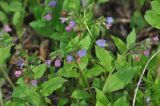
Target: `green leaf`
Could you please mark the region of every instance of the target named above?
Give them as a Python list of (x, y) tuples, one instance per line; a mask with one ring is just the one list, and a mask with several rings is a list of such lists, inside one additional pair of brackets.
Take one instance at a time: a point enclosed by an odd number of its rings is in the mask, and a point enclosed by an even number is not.
[(9, 34), (4, 32), (5, 33), (1, 33), (0, 36), (0, 48), (7, 47), (8, 46), (12, 46), (13, 42), (12, 43), (12, 38)]
[(63, 9), (66, 10), (71, 11), (69, 10), (75, 11), (79, 11), (80, 9), (80, 1), (78, 0), (65, 0), (63, 5)]
[(96, 89), (96, 106), (111, 106), (111, 105), (108, 99), (104, 93), (98, 89), (96, 87), (95, 91)]
[(15, 12), (25, 11), (24, 10), (24, 8), (23, 8), (21, 3), (19, 2), (13, 1), (15, 2), (11, 2), (9, 5), (9, 7), (10, 11)]
[(160, 29), (160, 20), (159, 22), (160, 18), (160, 15), (156, 13), (152, 10), (150, 10), (146, 12), (144, 18), (145, 16), (145, 19), (149, 24), (158, 29)]
[(86, 91), (82, 90), (75, 90), (75, 92), (74, 90), (71, 96), (71, 97), (76, 99), (79, 100), (84, 99), (88, 99), (90, 96)]
[(63, 85), (66, 81), (66, 80), (60, 77), (56, 77), (52, 78), (42, 84), (42, 87), (41, 92), (44, 96), (48, 96), (54, 92), (56, 90), (62, 87)]
[(88, 78), (92, 78), (92, 77), (100, 75), (103, 71), (104, 72), (106, 71), (99, 65), (94, 65), (93, 68), (89, 69), (90, 70), (85, 71), (85, 77)]
[(88, 50), (90, 46), (91, 40), (89, 35), (87, 36), (80, 41), (80, 47), (85, 49)]
[(105, 83), (103, 88), (103, 92), (107, 93), (115, 91), (122, 89), (129, 83), (130, 83), (135, 74), (137, 73), (138, 67), (126, 67), (122, 68), (121, 70), (119, 70), (113, 74), (108, 76), (108, 77)]
[(104, 66), (107, 71), (112, 71), (114, 58), (113, 59), (113, 54), (112, 53), (108, 51), (103, 48), (101, 48), (97, 46), (96, 47), (96, 55), (99, 60), (101, 65), (103, 65), (103, 68)]
[(109, 1), (110, 0), (99, 0), (96, 2), (101, 3), (105, 3)]
[(12, 23), (16, 28), (16, 30), (19, 36), (20, 35), (21, 35), (22, 30), (23, 32), (23, 26), (22, 28), (24, 15), (22, 12), (15, 12), (13, 16)]
[(8, 47), (0, 48), (0, 65), (1, 65), (5, 64), (6, 60), (10, 57), (10, 46), (6, 46)]
[(155, 0), (151, 2), (152, 8), (152, 10), (156, 12), (158, 14), (160, 14), (160, 1), (159, 0)]
[(117, 60), (115, 62), (116, 69), (119, 69), (126, 65), (127, 65), (127, 63), (126, 56), (118, 54), (117, 55)]
[(3, 1), (4, 2), (0, 2), (0, 5), (3, 10), (7, 13), (11, 10), (10, 9), (8, 3)]
[(125, 96), (124, 96), (122, 97), (121, 97), (117, 100), (114, 102), (113, 106), (129, 106), (128, 102), (127, 101)]
[(40, 64), (40, 65), (33, 67), (32, 71), (34, 72), (34, 79), (37, 79), (42, 77), (46, 69), (46, 64)]
[(78, 63), (79, 68), (82, 70), (84, 70), (86, 67), (88, 63), (88, 58), (89, 57), (85, 56), (80, 59), (80, 63)]
[(22, 86), (19, 86), (15, 88), (13, 93), (12, 96), (16, 98), (18, 98), (24, 100), (25, 100), (30, 103), (37, 106), (41, 106), (45, 104), (43, 102), (40, 95), (39, 96), (39, 92), (38, 94), (34, 89), (31, 89), (25, 85), (20, 85)]
[(31, 103), (36, 106), (44, 106), (43, 100), (42, 100), (40, 95), (35, 91), (31, 89), (29, 91), (28, 89), (26, 100), (27, 101)]
[(122, 53), (126, 50), (126, 45), (120, 38), (113, 36), (112, 37), (112, 38), (115, 44), (118, 49), (119, 52)]
[(127, 37), (127, 48), (129, 48), (133, 46), (135, 44), (136, 40), (136, 33), (134, 28), (129, 34)]
[(8, 21), (7, 15), (2, 11), (0, 11), (0, 21), (4, 24), (6, 24)]
[(58, 75), (61, 76), (68, 78), (74, 78), (75, 76), (75, 78), (79, 77), (79, 73), (75, 70), (71, 69), (70, 71), (68, 68), (68, 70), (64, 68), (62, 68), (58, 71)]

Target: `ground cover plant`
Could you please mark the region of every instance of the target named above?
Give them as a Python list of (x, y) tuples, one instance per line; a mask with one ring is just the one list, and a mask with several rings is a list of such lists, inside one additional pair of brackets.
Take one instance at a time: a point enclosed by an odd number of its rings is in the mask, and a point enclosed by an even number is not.
[(160, 48), (159, 44), (160, 16), (160, 0), (0, 0), (0, 83), (0, 106), (160, 106)]

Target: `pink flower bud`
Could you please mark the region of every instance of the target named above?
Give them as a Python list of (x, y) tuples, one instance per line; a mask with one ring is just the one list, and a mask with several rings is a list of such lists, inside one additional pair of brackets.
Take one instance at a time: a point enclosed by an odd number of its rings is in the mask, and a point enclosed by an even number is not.
[(15, 71), (15, 73), (14, 73), (17, 78), (21, 76), (22, 75), (22, 71), (20, 69), (19, 71)]

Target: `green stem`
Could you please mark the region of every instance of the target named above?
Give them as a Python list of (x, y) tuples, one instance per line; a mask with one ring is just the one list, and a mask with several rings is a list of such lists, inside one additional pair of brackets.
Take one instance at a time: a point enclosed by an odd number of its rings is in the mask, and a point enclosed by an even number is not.
[(90, 87), (88, 82), (83, 75), (83, 73), (81, 69), (80, 70), (80, 74), (82, 79), (86, 84), (90, 94), (92, 94)]
[(1, 66), (0, 68), (0, 72), (1, 70), (4, 75), (5, 80), (6, 79), (13, 89), (15, 88), (15, 86), (12, 81), (9, 77), (7, 73), (4, 71), (4, 67)]
[(145, 72), (146, 72), (148, 66), (151, 61), (160, 51), (160, 49), (158, 49), (149, 59), (146, 64), (144, 68), (138, 81), (137, 86), (135, 89), (134, 96), (132, 104), (132, 106), (135, 106), (136, 100), (137, 95), (139, 87)]

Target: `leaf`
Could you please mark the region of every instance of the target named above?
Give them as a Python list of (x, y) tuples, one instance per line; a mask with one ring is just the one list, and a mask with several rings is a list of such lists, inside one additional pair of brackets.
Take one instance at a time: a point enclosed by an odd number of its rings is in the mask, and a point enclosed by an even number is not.
[(126, 64), (127, 66), (127, 61), (125, 56), (123, 55), (117, 54), (117, 60), (115, 62), (116, 69), (119, 69), (125, 66)]
[(23, 8), (21, 3), (19, 2), (13, 1), (15, 2), (11, 2), (9, 5), (9, 7), (10, 11), (15, 12), (25, 11), (24, 10), (24, 8)]
[(100, 75), (103, 71), (104, 72), (106, 71), (99, 65), (94, 65), (92, 68), (86, 71), (85, 72), (85, 77), (88, 78), (92, 78), (92, 77)]
[(20, 85), (22, 86), (19, 86), (15, 88), (13, 93), (12, 96), (16, 98), (18, 98), (24, 100), (25, 100), (30, 103), (37, 106), (41, 106), (45, 104), (43, 102), (40, 95), (39, 96), (39, 92), (38, 94), (34, 89), (31, 89), (25, 85)]
[(12, 38), (9, 34), (4, 32), (5, 33), (1, 33), (0, 36), (0, 48), (7, 47), (8, 46), (12, 46), (13, 43)]
[(41, 92), (44, 96), (48, 96), (54, 92), (56, 90), (62, 87), (63, 85), (66, 81), (66, 80), (60, 77), (56, 77), (52, 78), (42, 84), (42, 87)]
[(129, 48), (133, 46), (134, 43), (135, 45), (136, 39), (136, 33), (134, 28), (129, 34), (127, 37), (127, 48)]
[(42, 77), (46, 69), (46, 64), (41, 64), (39, 65), (34, 67), (32, 70), (34, 73), (34, 79), (37, 79)]
[(104, 66), (107, 71), (112, 71), (114, 58), (113, 59), (113, 54), (112, 56), (111, 52), (108, 51), (103, 48), (101, 48), (97, 46), (96, 47), (96, 55), (99, 60), (101, 65), (103, 65), (103, 68)]
[(111, 106), (111, 105), (108, 99), (105, 94), (101, 91), (99, 89), (95, 88), (96, 92), (96, 106)]
[(127, 101), (125, 96), (124, 96), (122, 97), (121, 97), (117, 100), (114, 102), (113, 106), (129, 106), (128, 102)]
[(15, 12), (13, 16), (12, 23), (16, 28), (16, 30), (19, 36), (20, 34), (21, 36), (21, 33), (23, 29), (22, 24), (23, 26), (23, 22), (24, 14), (21, 12)]
[(5, 47), (1, 48), (0, 49), (0, 65), (6, 64), (5, 63), (8, 57), (9, 59), (10, 55), (10, 46)]
[(64, 68), (62, 68), (58, 71), (58, 75), (61, 76), (68, 78), (74, 78), (75, 76), (75, 78), (79, 77), (79, 73), (75, 70), (71, 69), (73, 70), (68, 70)]
[(118, 49), (119, 52), (122, 53), (126, 50), (126, 46), (124, 42), (119, 38), (114, 36), (112, 36), (112, 38), (115, 44)]
[(159, 0), (155, 0), (151, 2), (152, 8), (152, 10), (156, 12), (158, 14), (160, 14), (160, 1)]
[(49, 25), (46, 24), (48, 23), (43, 20), (37, 20), (32, 22), (31, 21), (30, 25), (33, 29), (43, 36), (46, 37), (47, 37), (51, 36), (53, 32), (53, 27), (52, 29), (51, 25), (47, 24)]
[(69, 10), (70, 12), (70, 10), (75, 11), (79, 11), (80, 9), (80, 1), (78, 0), (65, 0), (63, 6), (64, 11), (65, 10)]
[(88, 58), (89, 57), (85, 56), (80, 59), (80, 63), (78, 63), (79, 68), (82, 70), (84, 70), (86, 67), (88, 63)]
[(130, 83), (135, 74), (136, 74), (139, 67), (126, 67), (122, 68), (121, 70), (119, 70), (113, 74), (108, 76), (108, 77), (103, 87), (103, 92), (107, 93), (115, 91), (122, 89), (129, 83)]
[(149, 24), (158, 29), (160, 29), (160, 20), (159, 22), (160, 18), (160, 15), (156, 13), (152, 10), (150, 10), (146, 12), (144, 18), (145, 16), (145, 19)]
[(0, 21), (4, 24), (6, 24), (8, 21), (7, 15), (2, 11), (0, 11)]
[(7, 14), (10, 10), (9, 6), (7, 2), (2, 1), (1, 3), (0, 1), (0, 5), (3, 10), (4, 10)]
[(73, 92), (71, 96), (73, 98), (78, 99), (76, 100), (86, 99), (90, 97), (90, 96), (86, 91), (82, 90), (77, 90), (73, 91)]
[(94, 78), (92, 85), (94, 88), (102, 89), (103, 84), (104, 82), (99, 78)]
[(105, 3), (109, 1), (110, 0), (98, 0), (98, 3)]
[(80, 47), (85, 49), (88, 50), (90, 46), (91, 42), (90, 36), (89, 35), (85, 37), (80, 41)]

